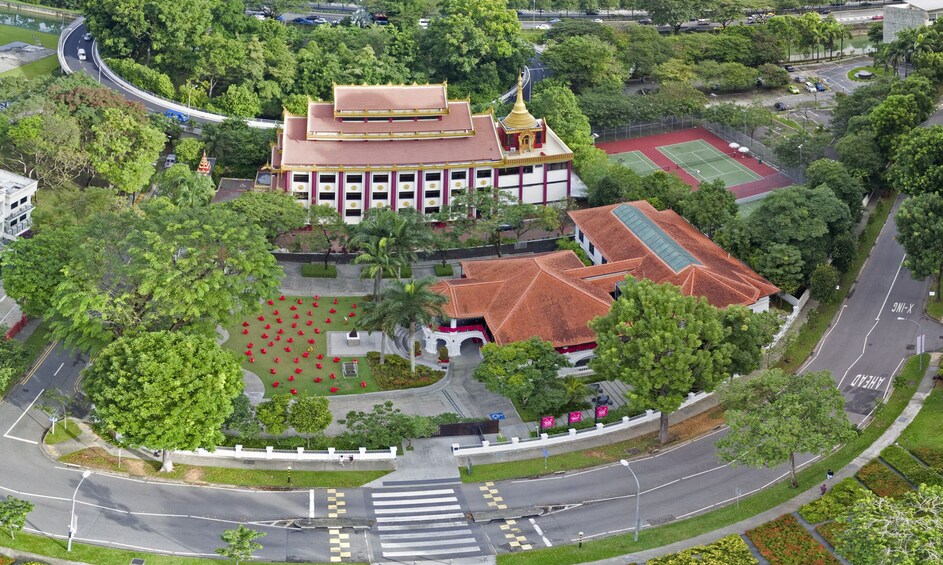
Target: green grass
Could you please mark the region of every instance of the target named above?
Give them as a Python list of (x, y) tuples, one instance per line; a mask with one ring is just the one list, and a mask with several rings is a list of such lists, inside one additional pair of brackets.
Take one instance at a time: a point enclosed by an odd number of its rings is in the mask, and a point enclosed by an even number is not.
[[(856, 67), (847, 72), (847, 76), (849, 79), (857, 82), (869, 82), (888, 73), (883, 67), (861, 66), (862, 67)], [(869, 80), (859, 79), (854, 76), (858, 71), (867, 71), (872, 72), (875, 76), (875, 79), (867, 79)]]
[(453, 268), (451, 264), (436, 264), (434, 267), (434, 271), (436, 276), (443, 277), (449, 277), (454, 276)]
[[(731, 505), (690, 519), (644, 530), (638, 543), (633, 542), (633, 534), (618, 535), (585, 542), (582, 548), (570, 545), (519, 553), (498, 555), (497, 562), (501, 565), (542, 565), (550, 562), (556, 565), (566, 565), (593, 561), (662, 546), (721, 528), (770, 509), (819, 484), (827, 469), (840, 469), (849, 463), (880, 436), (898, 417), (915, 392), (922, 375), (918, 368), (918, 357), (912, 357), (905, 364), (901, 376), (901, 386), (896, 388), (885, 406), (875, 414), (874, 420), (859, 436), (831, 455), (807, 467), (798, 473), (799, 489), (792, 489), (786, 481), (782, 481), (758, 493), (740, 500), (739, 507)], [(930, 355), (924, 354), (924, 368)]]
[[(396, 278), (407, 279), (412, 277), (412, 270), (411, 266), (407, 265), (400, 268), (398, 271), (390, 268), (384, 269), (383, 279), (392, 279)], [(367, 274), (366, 269), (361, 270), (361, 278), (364, 279), (373, 278)]]
[(777, 366), (789, 372), (796, 372), (809, 356), (827, 331), (872, 248), (891, 211), (894, 200), (897, 196), (896, 192), (891, 192), (881, 199), (859, 240), (859, 247), (855, 258), (847, 273), (843, 274), (839, 284), (840, 288), (834, 301), (830, 303), (820, 304), (816, 310), (810, 313), (809, 318), (786, 349)]
[(544, 43), (544, 30), (528, 29), (522, 29), (520, 32), (522, 39), (529, 43), (536, 44), (540, 44)]
[[(341, 364), (354, 358), (341, 356), (338, 362), (334, 362), (334, 357), (327, 354), (327, 332), (348, 332), (358, 326), (364, 300), (357, 297), (337, 297), (334, 305), (335, 297), (307, 297), (285, 296), (284, 302), (277, 297), (262, 303), (260, 316), (265, 320), (259, 321), (258, 316), (239, 320), (231, 327), (227, 328), (230, 336), (224, 346), (238, 354), (244, 368), (259, 376), (265, 386), (265, 393), (268, 398), (277, 392), (288, 392), (294, 388), (299, 394), (308, 393), (315, 395), (350, 394), (379, 391), (365, 358), (357, 358), (359, 373), (358, 378), (343, 378)], [(296, 373), (295, 368), (300, 368), (302, 373)], [(331, 387), (339, 389), (332, 394)], [(246, 351), (251, 351), (253, 355), (245, 355)], [(272, 387), (277, 380), (279, 387)], [(279, 328), (284, 332), (279, 337)], [(287, 346), (292, 351), (284, 351)]]
[(76, 422), (70, 419), (65, 422), (58, 422), (55, 427), (55, 433), (51, 432), (46, 435), (44, 440), (47, 445), (52, 445), (60, 443), (70, 439), (78, 439), (81, 433), (81, 430)]
[(9, 77), (22, 77), (31, 80), (37, 78), (51, 75), (60, 68), (57, 56), (52, 55), (47, 57), (28, 63), (0, 74), (0, 78)]
[[(287, 466), (282, 470), (252, 469), (200, 466), (174, 463), (174, 471), (170, 473), (160, 473), (161, 462), (123, 458), (119, 469), (117, 458), (100, 448), (90, 448), (63, 455), (58, 461), (85, 467), (116, 472), (126, 472), (134, 476), (157, 477), (184, 481), (197, 484), (204, 483), (256, 487), (289, 487)], [(381, 477), (391, 472), (386, 470), (316, 471), (304, 471), (295, 469), (291, 473), (291, 488), (356, 488)]]
[[(939, 321), (943, 321), (943, 300), (937, 300), (938, 296), (936, 296), (929, 299), (926, 306), (926, 313), (933, 318)], [(932, 289), (936, 292), (936, 280), (935, 277), (932, 281)]]
[(797, 131), (804, 131), (804, 128), (797, 122), (791, 119), (783, 117), (777, 116), (773, 116), (773, 121), (779, 123), (779, 124)]
[(943, 451), (943, 420), (940, 416), (943, 412), (943, 389), (935, 387), (925, 401), (923, 407), (912, 423), (907, 427), (898, 439), (898, 444), (912, 452), (922, 448)]
[(330, 264), (325, 267), (323, 264), (303, 264), (301, 267), (301, 277), (326, 278), (337, 278), (337, 269), (336, 265)]
[[(48, 334), (48, 324), (43, 320), (31, 335), (24, 340), (30, 359), (28, 373), (37, 358), (48, 344), (50, 340)], [(22, 381), (22, 376), (10, 380), (5, 390), (0, 390), (0, 399), (18, 383)]]
[(40, 45), (46, 48), (56, 50), (58, 42), (58, 35), (39, 32), (22, 28), (0, 24), (0, 45), (4, 45), (11, 42), (19, 41), (33, 45)]

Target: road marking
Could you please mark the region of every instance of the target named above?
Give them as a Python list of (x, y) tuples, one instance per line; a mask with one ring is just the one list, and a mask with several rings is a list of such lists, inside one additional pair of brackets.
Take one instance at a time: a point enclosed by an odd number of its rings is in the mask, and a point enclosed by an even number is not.
[(64, 366), (64, 362), (62, 363), (61, 363), (58, 369), (54, 372), (53, 376), (57, 376), (61, 370)]
[(815, 361), (823, 348), (825, 342), (833, 331), (838, 327), (841, 317), (848, 306), (847, 302), (842, 307), (837, 318), (832, 326), (817, 345), (817, 348), (814, 356), (810, 359), (800, 368), (798, 372), (801, 373), (805, 371), (811, 363)]
[(400, 522), (423, 521), (432, 521), (442, 519), (455, 519), (464, 517), (464, 513), (448, 513), (446, 514), (423, 516), (376, 517), (376, 521), (379, 522), (393, 523)]
[(487, 506), (493, 509), (506, 510), (508, 505), (503, 504), (503, 497), (501, 497), (498, 490), (491, 481), (488, 481), (479, 486), (480, 491), (482, 491), (482, 495), (486, 502)]
[(456, 504), (453, 505), (445, 505), (429, 506), (406, 508), (378, 508), (373, 511), (378, 515), (393, 514), (401, 514), (424, 513), (449, 510), (460, 510), (462, 505)]
[(370, 495), (374, 498), (397, 498), (405, 496), (441, 495), (442, 494), (453, 494), (455, 493), (454, 489), (439, 489), (437, 490), (413, 491), (381, 492), (374, 492)]
[(38, 360), (28, 372), (20, 384), (25, 385), (32, 377), (58, 344), (58, 340), (48, 345), (39, 357)]
[(21, 420), (29, 411), (43, 393), (45, 389), (39, 390), (39, 392), (29, 405), (10, 427), (4, 435), (5, 438), (12, 439), (36, 445), (38, 445), (37, 441), (30, 440), (9, 435), (10, 433), (18, 424)]
[(408, 500), (394, 500), (374, 501), (374, 506), (384, 506), (407, 505), (430, 503), (457, 502), (457, 497), (451, 497), (429, 498), (424, 499)]
[(546, 547), (552, 547), (552, 543), (549, 540), (544, 534), (540, 527), (537, 524), (534, 518), (530, 518), (529, 520), (533, 527), (536, 533), (541, 536), (543, 542), (545, 543)]

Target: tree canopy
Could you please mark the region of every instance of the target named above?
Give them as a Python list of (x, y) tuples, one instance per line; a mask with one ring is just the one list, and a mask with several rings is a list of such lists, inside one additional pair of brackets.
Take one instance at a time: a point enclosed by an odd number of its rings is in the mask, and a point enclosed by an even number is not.
[(238, 198), (227, 203), (230, 209), (264, 231), (268, 240), (273, 242), (278, 235), (304, 226), (308, 218), (308, 212), (291, 194), (281, 191), (250, 191), (242, 194)]
[(907, 198), (901, 205), (896, 217), (897, 231), (897, 238), (906, 252), (905, 264), (915, 278), (922, 279), (928, 276), (937, 276), (936, 300), (940, 301), (941, 284), (943, 284), (943, 195), (931, 193)]
[(505, 345), (486, 343), (481, 349), (483, 360), (474, 373), (475, 379), (484, 383), (488, 390), (505, 396), (521, 406), (535, 413), (553, 414), (565, 404), (565, 396), (560, 384), (559, 371), (570, 366), (566, 358), (555, 350), (551, 343), (542, 341), (535, 337), (525, 341), (509, 343)]

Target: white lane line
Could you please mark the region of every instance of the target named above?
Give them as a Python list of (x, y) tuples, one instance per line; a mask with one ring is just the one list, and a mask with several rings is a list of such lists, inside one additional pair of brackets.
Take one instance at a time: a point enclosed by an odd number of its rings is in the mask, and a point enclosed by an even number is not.
[(33, 406), (40, 396), (41, 396), (45, 389), (41, 389), (34, 399), (29, 405), (10, 427), (4, 435), (4, 437), (33, 444), (38, 446), (38, 442), (22, 438), (20, 438), (9, 435), (12, 430), (16, 427), (21, 420), (29, 411)]
[[(77, 541), (84, 541), (104, 546), (120, 547), (166, 555), (202, 557), (211, 557), (218, 554), (182, 552), (172, 552), (161, 549), (142, 546), (137, 546), (115, 542), (111, 540), (98, 540), (91, 538), (86, 538), (72, 537)], [(30, 532), (53, 538), (67, 539), (66, 535), (57, 534), (37, 529), (25, 527), (24, 531)]]
[(446, 513), (448, 514), (416, 516), (399, 516), (375, 517), (376, 522), (394, 523), (426, 521), (435, 521), (443, 519), (456, 519), (464, 517), (464, 514), (460, 513)]
[(64, 366), (64, 362), (62, 363), (61, 363), (58, 369), (54, 372), (53, 376), (57, 376), (61, 370)]
[(800, 373), (804, 372), (810, 364), (814, 362), (818, 357), (823, 348), (824, 344), (830, 335), (839, 325), (841, 317), (848, 306), (846, 302), (842, 307), (837, 318), (831, 328), (826, 333), (818, 344), (814, 356), (807, 361), (798, 371)]
[(455, 489), (439, 489), (437, 490), (413, 491), (383, 492), (372, 492), (371, 495), (374, 498), (400, 498), (430, 495), (455, 494)]
[[(476, 539), (473, 537), (466, 537), (462, 538), (441, 540), (427, 540), (421, 542), (423, 547), (428, 547), (441, 546), (455, 544), (471, 544), (476, 543)], [(392, 549), (403, 548), (407, 548), (415, 546), (416, 542), (411, 541), (403, 542), (388, 542), (381, 540), (381, 547), (384, 549), (388, 548)]]
[(407, 508), (388, 508), (374, 509), (375, 514), (379, 515), (390, 514), (398, 514), (421, 513), (437, 512), (461, 509), (461, 505), (457, 504), (452, 505), (443, 505)]
[(478, 553), (482, 550), (477, 546), (472, 546), (451, 548), (447, 548), (436, 550), (399, 551), (391, 552), (383, 551), (382, 555), (387, 558), (392, 557), (432, 556), (447, 554), (466, 553)]
[(549, 540), (544, 534), (540, 527), (537, 524), (534, 518), (530, 518), (529, 520), (537, 534), (541, 536), (542, 541), (544, 542), (546, 547), (552, 547), (552, 543)]
[(457, 502), (457, 498), (453, 496), (454, 497), (446, 497), (417, 499), (395, 500), (389, 500), (373, 501), (374, 506), (412, 505), (430, 503)]

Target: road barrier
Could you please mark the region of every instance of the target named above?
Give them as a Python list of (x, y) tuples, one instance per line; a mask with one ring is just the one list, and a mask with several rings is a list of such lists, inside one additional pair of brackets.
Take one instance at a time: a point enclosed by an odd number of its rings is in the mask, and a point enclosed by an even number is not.
[(175, 451), (175, 454), (200, 457), (226, 459), (286, 461), (313, 461), (336, 462), (342, 456), (345, 461), (352, 456), (354, 461), (396, 461), (398, 448), (394, 446), (386, 450), (368, 450), (362, 447), (357, 451), (338, 451), (333, 448), (329, 448), (325, 451), (306, 451), (304, 447), (299, 447), (295, 450), (277, 450), (270, 446), (263, 449), (249, 448), (243, 448), (240, 444), (233, 447), (217, 447), (213, 452), (199, 447), (196, 451)]
[(63, 29), (59, 36), (57, 44), (57, 56), (60, 66), (64, 73), (69, 74), (73, 73), (66, 60), (65, 53), (65, 43), (68, 36), (85, 21), (84, 17), (80, 17), (71, 22), (68, 26)]

